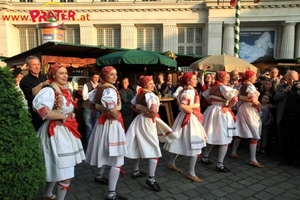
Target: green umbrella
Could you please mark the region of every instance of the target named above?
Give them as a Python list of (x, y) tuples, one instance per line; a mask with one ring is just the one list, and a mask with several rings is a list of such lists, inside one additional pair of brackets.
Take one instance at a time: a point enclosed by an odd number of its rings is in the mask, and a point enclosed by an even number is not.
[(99, 57), (96, 61), (96, 65), (100, 67), (111, 65), (116, 67), (121, 70), (123, 68), (127, 70), (138, 69), (144, 70), (144, 67), (147, 67), (148, 69), (155, 70), (155, 69), (162, 70), (162, 68), (176, 68), (177, 64), (176, 60), (174, 60), (165, 56), (151, 51), (135, 50), (130, 50), (126, 51), (119, 51), (115, 52)]

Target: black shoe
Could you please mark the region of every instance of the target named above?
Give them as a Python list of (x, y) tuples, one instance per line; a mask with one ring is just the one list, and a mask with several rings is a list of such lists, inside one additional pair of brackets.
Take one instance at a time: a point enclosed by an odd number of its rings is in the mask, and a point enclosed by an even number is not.
[(138, 174), (134, 174), (133, 172), (132, 177), (133, 178), (146, 177), (147, 175), (145, 172), (139, 171)]
[(293, 161), (289, 161), (285, 160), (281, 162), (277, 165), (280, 166), (293, 165)]
[(146, 182), (147, 185), (151, 187), (154, 191), (161, 191), (161, 187), (155, 182), (151, 182), (151, 181), (147, 179)]
[(94, 181), (104, 185), (108, 185), (109, 183), (108, 179), (103, 176), (104, 177), (99, 178), (99, 176), (96, 176), (94, 179)]
[(220, 167), (216, 166), (216, 169), (220, 172), (222, 172), (226, 173), (230, 172), (230, 170), (224, 166)]
[(116, 196), (115, 194), (112, 198), (106, 197), (106, 200), (129, 200), (126, 198), (121, 196), (116, 194)]
[(205, 161), (202, 159), (201, 158), (201, 163), (206, 164), (204, 165), (209, 165), (213, 164), (213, 162), (209, 160)]

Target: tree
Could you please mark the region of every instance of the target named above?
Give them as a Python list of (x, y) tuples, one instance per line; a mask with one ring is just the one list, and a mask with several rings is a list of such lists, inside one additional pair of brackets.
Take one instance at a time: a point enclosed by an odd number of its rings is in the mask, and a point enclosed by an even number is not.
[(7, 67), (0, 67), (0, 137), (0, 199), (7, 200), (11, 200), (22, 199), (26, 200), (34, 198), (42, 187), (44, 186), (45, 180), (45, 169), (42, 154), (39, 146), (39, 142), (34, 128), (31, 122), (31, 119), (29, 111), (25, 109), (22, 101), (21, 94), (15, 87), (12, 74)]

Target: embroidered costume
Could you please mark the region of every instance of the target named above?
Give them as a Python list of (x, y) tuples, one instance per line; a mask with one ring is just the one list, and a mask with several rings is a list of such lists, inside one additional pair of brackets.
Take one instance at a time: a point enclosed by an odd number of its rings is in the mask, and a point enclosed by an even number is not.
[[(37, 133), (40, 143), (44, 158), (46, 169), (46, 182), (57, 182), (63, 180), (69, 179), (74, 177), (74, 166), (84, 160), (85, 156), (80, 138), (81, 136), (77, 129), (78, 125), (74, 118), (67, 118), (63, 125), (57, 125), (54, 120), (47, 120), (39, 129)], [(36, 96), (33, 101), (33, 107), (41, 116), (46, 117), (45, 106), (49, 109), (63, 114), (72, 113), (74, 107), (72, 102), (72, 98), (67, 89), (61, 89), (53, 82), (50, 87), (42, 89)]]

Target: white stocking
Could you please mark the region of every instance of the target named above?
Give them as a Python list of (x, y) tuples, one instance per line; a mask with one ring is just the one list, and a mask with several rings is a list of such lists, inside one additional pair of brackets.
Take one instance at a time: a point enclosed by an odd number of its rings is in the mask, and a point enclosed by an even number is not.
[(207, 144), (206, 148), (205, 146), (205, 151), (203, 156), (206, 158), (208, 158), (209, 154), (213, 148), (213, 145)]
[(155, 173), (157, 165), (157, 159), (152, 159), (154, 158), (150, 159), (149, 160), (149, 175), (150, 177), (154, 177), (155, 175)]
[(256, 157), (257, 142), (256, 140), (250, 140), (249, 148), (250, 154), (250, 160), (256, 162), (257, 162)]
[(139, 171), (139, 169), (140, 159), (134, 159), (133, 166), (133, 170), (135, 171)]
[(109, 191), (114, 191), (116, 190), (116, 186), (119, 176), (120, 172), (120, 168), (116, 167), (111, 167), (109, 174)]
[(104, 172), (106, 167), (104, 164), (102, 167), (98, 168), (98, 170), (97, 175), (103, 177)]
[(43, 196), (44, 197), (50, 197), (53, 195), (52, 191), (53, 193), (53, 189), (56, 183), (57, 182), (48, 182), (47, 181), (45, 190)]
[(241, 140), (240, 138), (236, 137), (234, 140), (232, 150), (232, 154), (238, 154), (236, 152)]
[(71, 184), (67, 184), (62, 182), (58, 182), (57, 193), (56, 195), (57, 199), (58, 200), (64, 200), (65, 196), (67, 192), (68, 190), (69, 192), (69, 185)]
[(225, 156), (227, 152), (228, 146), (226, 145), (221, 145), (219, 146), (218, 159), (218, 163), (223, 163)]
[(197, 160), (197, 155), (195, 156), (190, 156), (189, 167), (189, 174), (193, 176), (195, 176), (195, 167)]
[(176, 166), (175, 163), (176, 160), (178, 156), (178, 154), (176, 154), (172, 153), (170, 158), (169, 163), (171, 165)]

